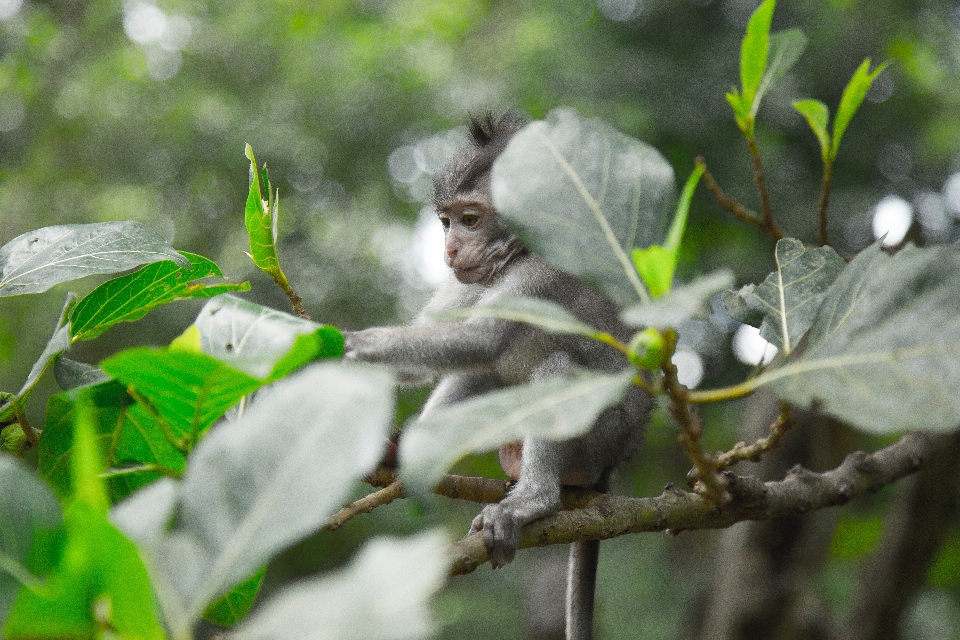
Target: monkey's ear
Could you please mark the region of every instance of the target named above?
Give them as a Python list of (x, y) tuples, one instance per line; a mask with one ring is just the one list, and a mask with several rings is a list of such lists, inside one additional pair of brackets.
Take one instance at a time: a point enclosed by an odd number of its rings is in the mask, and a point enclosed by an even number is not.
[(469, 126), (469, 130), (472, 141), (479, 147), (484, 147), (494, 138), (496, 131), (496, 124), (493, 118), (492, 112), (488, 111), (480, 116), (470, 116)]
[(524, 125), (524, 119), (512, 110), (508, 110), (495, 119), (492, 112), (488, 111), (480, 116), (470, 116), (469, 130), (472, 141), (479, 147), (486, 147), (495, 141), (502, 142), (504, 146), (506, 141)]

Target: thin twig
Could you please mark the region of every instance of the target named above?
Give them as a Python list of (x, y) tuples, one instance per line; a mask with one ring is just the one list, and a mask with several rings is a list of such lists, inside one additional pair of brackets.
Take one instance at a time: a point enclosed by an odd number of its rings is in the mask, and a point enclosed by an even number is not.
[(346, 522), (359, 514), (372, 512), (376, 507), (386, 505), (399, 498), (403, 497), (403, 490), (400, 482), (396, 480), (387, 486), (343, 507), (340, 511), (330, 518), (323, 528), (331, 531), (339, 529)]
[(715, 462), (718, 471), (722, 471), (742, 461), (748, 461), (758, 462), (764, 454), (779, 447), (787, 434), (797, 422), (790, 417), (790, 409), (788, 404), (781, 404), (780, 413), (777, 418), (770, 426), (768, 436), (759, 439), (749, 446), (742, 442), (736, 444), (732, 449), (717, 456)]
[(755, 138), (751, 136), (747, 138), (747, 144), (754, 170), (754, 180), (758, 193), (763, 223), (763, 227), (772, 231), (781, 239), (784, 235), (777, 225), (773, 217), (770, 205), (768, 192), (765, 183), (765, 174), (763, 169), (758, 147)]
[(697, 157), (696, 163), (704, 168), (703, 178), (708, 189), (721, 207), (743, 220), (758, 227), (764, 233), (776, 241), (786, 236), (775, 223), (767, 224), (761, 216), (745, 207), (733, 197), (723, 191), (707, 168), (705, 161), (702, 157)]

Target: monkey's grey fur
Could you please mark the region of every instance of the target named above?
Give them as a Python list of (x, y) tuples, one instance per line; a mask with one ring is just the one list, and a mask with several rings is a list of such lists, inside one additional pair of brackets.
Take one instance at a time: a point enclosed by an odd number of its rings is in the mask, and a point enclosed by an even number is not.
[[(435, 178), (435, 205), (446, 234), (446, 261), (453, 271), (412, 325), (369, 329), (345, 334), (347, 358), (391, 364), (408, 380), (440, 375), (440, 380), (421, 412), (425, 416), (442, 406), (504, 387), (562, 375), (574, 367), (610, 372), (622, 371), (627, 365), (625, 358), (612, 347), (581, 336), (549, 334), (527, 324), (488, 318), (473, 318), (458, 322), (439, 322), (433, 317), (437, 311), (490, 304), (507, 295), (533, 296), (556, 302), (587, 324), (628, 343), (632, 332), (618, 320), (619, 307), (570, 275), (552, 267), (526, 249), (492, 207), (489, 169), (523, 122), (510, 112), (496, 120), (489, 116), (471, 121), (472, 145), (452, 160)], [(603, 411), (588, 434), (563, 442), (528, 437), (520, 447), (507, 445), (500, 452), (501, 465), (518, 483), (499, 504), (486, 505), (472, 523), (470, 532), (481, 531), (494, 569), (513, 561), (523, 525), (559, 510), (561, 484), (606, 489), (610, 472), (636, 451), (652, 404), (649, 396), (633, 385), (621, 403)], [(567, 597), (567, 638), (578, 640), (591, 637), (594, 584), (599, 541), (572, 544)]]

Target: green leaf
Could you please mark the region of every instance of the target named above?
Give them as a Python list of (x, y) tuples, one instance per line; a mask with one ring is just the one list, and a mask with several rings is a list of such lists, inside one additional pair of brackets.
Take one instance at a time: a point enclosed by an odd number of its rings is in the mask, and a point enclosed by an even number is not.
[(26, 380), (20, 390), (15, 396), (11, 396), (0, 407), (0, 423), (7, 422), (14, 413), (14, 408), (17, 403), (21, 406), (27, 401), (36, 385), (53, 360), (59, 356), (69, 345), (69, 334), (70, 328), (69, 323), (65, 323), (65, 318), (75, 301), (73, 294), (68, 295), (59, 319), (52, 335), (40, 356), (31, 369)]
[(266, 573), (266, 565), (252, 576), (235, 587), (219, 600), (208, 606), (203, 615), (204, 619), (222, 626), (232, 626), (245, 617), (254, 604)]
[(793, 102), (794, 108), (805, 117), (809, 125), (820, 143), (822, 158), (825, 164), (832, 162), (832, 156), (830, 135), (827, 129), (829, 114), (829, 110), (827, 106), (819, 100), (811, 99)]
[(43, 292), (58, 284), (91, 275), (115, 273), (156, 261), (172, 260), (186, 267), (189, 263), (155, 232), (138, 222), (124, 221), (99, 223), (52, 226), (22, 234), (0, 248), (0, 297)]
[(494, 303), (478, 307), (460, 308), (445, 311), (437, 316), (443, 319), (460, 320), (472, 317), (490, 317), (531, 324), (551, 333), (563, 333), (578, 334), (593, 338), (599, 335), (599, 331), (585, 324), (560, 305), (544, 299), (525, 296), (508, 295), (499, 299)]
[(169, 431), (169, 435), (177, 446), (188, 450), (211, 425), (244, 396), (259, 388), (264, 383), (205, 354), (162, 348), (139, 347), (120, 352), (102, 362), (100, 367), (136, 393), (135, 397), (142, 406), (139, 396), (148, 401), (147, 414), (155, 413)]
[(767, 68), (769, 49), (770, 32), (775, 5), (775, 0), (765, 0), (752, 14), (747, 26), (745, 35), (741, 45), (741, 63), (740, 70), (743, 102), (751, 107), (751, 114), (757, 113), (751, 106), (758, 101), (756, 97)]
[(48, 487), (23, 463), (7, 455), (0, 455), (0, 520), (3, 524), (0, 528), (0, 630), (3, 629), (16, 595), (24, 584), (34, 587), (39, 586), (39, 577), (34, 575), (30, 568), (31, 553), (40, 537), (41, 532), (53, 529), (59, 525), (62, 518), (59, 503)]
[(342, 357), (343, 352), (343, 335), (333, 326), (322, 325), (246, 301), (230, 295), (222, 295), (208, 302), (199, 314), (195, 323), (200, 333), (200, 346), (203, 352), (256, 378), (275, 379), (312, 360)]
[(230, 636), (234, 640), (257, 640), (267, 638), (292, 638), (307, 639), (336, 638), (340, 640), (403, 640), (432, 637), (437, 630), (429, 605), (430, 598), (445, 582), (450, 562), (445, 550), (445, 536), (434, 530), (403, 540), (377, 538), (367, 543), (349, 566), (333, 575), (303, 581), (286, 588), (265, 603)]
[(777, 33), (770, 36), (768, 65), (754, 96), (750, 109), (751, 117), (755, 117), (763, 97), (775, 80), (785, 74), (798, 60), (806, 47), (807, 37), (798, 29), (791, 29), (786, 31)]
[[(154, 418), (130, 398), (123, 384), (113, 379), (90, 387), (73, 389), (50, 398), (38, 452), (38, 471), (63, 500), (74, 492), (70, 472), (74, 441), (72, 426), (77, 404), (82, 398), (91, 405), (94, 415), (97, 447), (109, 471), (113, 470), (108, 479), (111, 501), (119, 500), (141, 486), (160, 477), (162, 469), (172, 473), (182, 472), (185, 464), (184, 454), (165, 438), (161, 429)], [(121, 474), (114, 473), (117, 468), (125, 468), (129, 472)]]
[(106, 520), (105, 515), (84, 502), (74, 502), (65, 509), (62, 543), (64, 547), (59, 563), (45, 579), (42, 587), (34, 590), (21, 589), (4, 630), (6, 640), (45, 638), (93, 638), (97, 629), (109, 625), (119, 637), (142, 640), (162, 640), (166, 637), (155, 615), (156, 608), (147, 574), (136, 547)]
[(493, 166), (492, 187), (494, 204), (529, 248), (553, 265), (586, 281), (621, 303), (649, 298), (630, 257), (633, 247), (653, 244), (663, 237), (672, 211), (675, 194), (673, 170), (667, 161), (652, 147), (619, 132), (600, 120), (580, 118), (572, 109), (556, 109), (545, 120), (531, 123), (515, 135)]
[(615, 374), (586, 372), (571, 378), (559, 377), (493, 392), (438, 409), (406, 426), (400, 444), (401, 476), (406, 486), (415, 491), (429, 489), (454, 462), (471, 453), (486, 452), (530, 435), (551, 439), (569, 439), (585, 433), (594, 423), (601, 412), (621, 399), (632, 381), (635, 371), (631, 370)]
[(659, 329), (677, 328), (680, 324), (699, 313), (715, 293), (731, 286), (733, 282), (733, 273), (725, 269), (698, 279), (651, 302), (633, 306), (623, 311), (621, 318), (626, 324), (636, 327), (651, 327)]
[(887, 62), (880, 64), (871, 73), (870, 69), (870, 60), (868, 57), (858, 68), (845, 88), (835, 116), (833, 128), (833, 138), (831, 150), (831, 160), (836, 157), (840, 143), (846, 129), (865, 98), (874, 80), (887, 66)]
[(644, 249), (634, 249), (632, 255), (634, 264), (652, 297), (656, 299), (669, 292), (671, 288), (673, 275), (676, 265), (674, 256), (664, 247), (657, 245), (653, 245)]
[(266, 167), (264, 165), (263, 180), (269, 198), (263, 197), (260, 174), (257, 169), (254, 154), (251, 146), (246, 144), (245, 153), (250, 162), (250, 186), (245, 211), (245, 225), (250, 241), (251, 257), (258, 268), (272, 275), (281, 272), (279, 260), (276, 250), (275, 226), (278, 213), (276, 209), (277, 202), (272, 202), (274, 208), (270, 208), (270, 185), (267, 179)]
[(71, 335), (73, 341), (93, 339), (117, 323), (135, 321), (157, 307), (179, 300), (202, 298), (210, 298), (228, 291), (249, 290), (249, 283), (208, 285), (199, 280), (209, 277), (222, 277), (222, 273), (215, 263), (202, 256), (183, 252), (183, 256), (189, 261), (190, 267), (186, 268), (169, 261), (160, 262), (149, 265), (133, 273), (107, 281), (95, 289), (78, 303), (71, 316)]
[(74, 421), (74, 440), (76, 444), (71, 460), (73, 492), (64, 513), (64, 540), (47, 539), (47, 545), (64, 543), (63, 552), (52, 571), (39, 586), (21, 590), (11, 612), (5, 630), (8, 639), (48, 637), (88, 637), (99, 627), (110, 625), (121, 638), (161, 639), (165, 637), (156, 617), (151, 585), (136, 548), (106, 520), (107, 498), (99, 476), (102, 466), (95, 440), (94, 413), (90, 402), (81, 397)]
[[(135, 539), (148, 559), (164, 613), (174, 636), (187, 633), (210, 604), (254, 573), (279, 551), (315, 531), (343, 504), (359, 477), (371, 471), (380, 458), (394, 414), (392, 377), (380, 368), (330, 363), (312, 365), (262, 391), (239, 420), (218, 425), (194, 448), (182, 481), (167, 480), (137, 493), (115, 507), (111, 519)], [(173, 529), (166, 528), (172, 492), (179, 495), (180, 508)], [(158, 491), (169, 497), (158, 501)]]
[(664, 243), (664, 247), (672, 257), (675, 266), (678, 260), (681, 242), (687, 225), (690, 205), (697, 185), (706, 169), (705, 165), (697, 163), (687, 180), (681, 193), (671, 225)]
[(807, 348), (801, 356), (755, 379), (757, 386), (769, 385), (784, 401), (803, 406), (814, 406), (864, 431), (883, 434), (908, 430), (953, 431), (960, 422), (960, 255), (948, 247), (917, 248), (910, 245), (892, 257), (884, 253), (879, 242), (857, 256), (830, 287), (811, 330)]
[(723, 300), (732, 302), (728, 309), (734, 318), (740, 320), (744, 318), (743, 305), (763, 315), (760, 331), (761, 336), (788, 355), (794, 350), (804, 333), (809, 329), (829, 287), (847, 264), (830, 246), (807, 249), (796, 239), (786, 238), (778, 241), (775, 253), (776, 269), (758, 286), (745, 288), (735, 295), (743, 301), (732, 301), (729, 293)]

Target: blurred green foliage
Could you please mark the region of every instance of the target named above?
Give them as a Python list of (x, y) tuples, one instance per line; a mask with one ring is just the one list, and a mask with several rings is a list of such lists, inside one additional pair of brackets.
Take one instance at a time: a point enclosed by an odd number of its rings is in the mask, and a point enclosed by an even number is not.
[[(724, 189), (755, 208), (750, 162), (723, 94), (737, 82), (740, 40), (754, 3), (749, 0), (531, 1), (448, 0), (283, 2), (225, 1), (89, 2), (0, 0), (0, 246), (25, 231), (47, 225), (134, 219), (153, 227), (179, 248), (213, 258), (233, 283), (250, 278), (257, 301), (286, 310), (287, 301), (244, 256), (243, 207), (247, 190), (244, 143), (253, 144), (285, 202), (279, 242), (287, 275), (315, 320), (351, 329), (409, 318), (430, 290), (407, 246), (417, 241), (415, 222), (428, 196), (429, 178), (469, 112), (515, 108), (535, 118), (565, 104), (655, 145), (684, 177), (701, 154)], [(766, 95), (755, 129), (778, 222), (792, 236), (814, 240), (821, 149), (791, 101), (810, 96), (833, 106), (862, 59), (891, 60), (847, 132), (834, 171), (830, 234), (841, 250), (857, 251), (871, 242), (871, 209), (885, 195), (896, 194), (913, 203), (917, 221), (908, 237), (916, 241), (956, 241), (960, 194), (950, 192), (948, 179), (960, 166), (960, 6), (946, 0), (782, 0), (774, 17), (774, 31), (800, 26), (811, 41), (797, 65)], [(680, 589), (668, 579), (694, 570), (710, 533), (697, 533), (673, 545), (644, 535), (620, 539), (613, 554), (629, 568), (601, 587), (613, 594), (634, 593), (631, 602), (659, 602), (667, 583), (672, 605), (644, 608), (644, 637), (669, 637), (701, 578)], [(701, 188), (694, 199), (677, 269), (681, 279), (724, 266), (734, 268), (739, 282), (758, 281), (771, 269), (772, 244), (719, 210)], [(399, 503), (351, 523), (335, 538), (319, 536), (289, 552), (266, 574), (266, 591), (295, 574), (336, 564), (370, 531), (409, 531), (435, 519), (464, 533), (476, 508), (434, 500), (417, 509)], [(450, 637), (510, 637), (525, 576), (542, 560), (530, 554), (507, 571), (455, 580), (441, 599)], [(35, 328), (54, 326), (65, 287), (49, 294), (10, 299), (0, 306), (0, 388), (18, 388), (49, 336)], [(197, 306), (162, 310), (71, 352), (71, 357), (92, 362), (130, 344), (166, 344), (193, 320)], [(686, 473), (668, 426), (656, 426), (630, 484), (651, 490)], [(960, 556), (947, 550), (936, 565), (936, 584), (957, 590)], [(635, 626), (611, 622), (602, 591), (599, 613), (607, 637), (643, 637)], [(735, 441), (739, 410), (711, 416), (721, 422), (707, 437)], [(705, 353), (708, 378), (721, 370), (729, 349)]]

